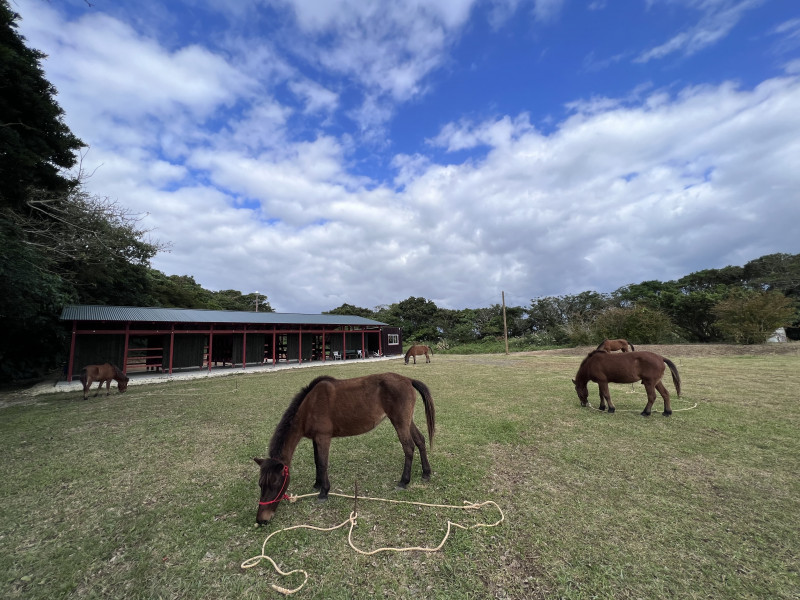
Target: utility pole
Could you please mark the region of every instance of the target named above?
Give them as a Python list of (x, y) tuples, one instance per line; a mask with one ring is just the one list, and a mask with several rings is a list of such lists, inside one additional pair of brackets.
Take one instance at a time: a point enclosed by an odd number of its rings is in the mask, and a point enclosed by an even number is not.
[(509, 355), (508, 336), (507, 330), (506, 311), (505, 300), (504, 296), (504, 292), (503, 290), (502, 295), (503, 320), (504, 328), (505, 350), (505, 355)]

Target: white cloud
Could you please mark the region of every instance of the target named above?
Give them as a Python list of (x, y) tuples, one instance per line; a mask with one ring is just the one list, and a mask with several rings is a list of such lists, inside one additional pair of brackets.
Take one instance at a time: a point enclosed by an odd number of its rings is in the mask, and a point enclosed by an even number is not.
[(745, 12), (762, 4), (764, 0), (687, 0), (686, 4), (692, 9), (698, 10), (703, 14), (697, 23), (676, 34), (667, 42), (641, 53), (634, 62), (645, 63), (655, 59), (660, 59), (674, 53), (680, 53), (685, 56), (689, 56), (725, 38), (744, 16)]

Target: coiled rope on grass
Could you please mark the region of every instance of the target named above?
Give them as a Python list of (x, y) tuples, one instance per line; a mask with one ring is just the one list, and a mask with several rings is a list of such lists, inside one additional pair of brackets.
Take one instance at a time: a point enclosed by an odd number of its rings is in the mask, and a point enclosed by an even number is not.
[[(288, 527), (274, 532), (267, 536), (262, 545), (261, 553), (246, 560), (241, 564), (241, 568), (248, 569), (258, 565), (262, 559), (269, 560), (276, 572), (285, 577), (297, 573), (304, 574), (304, 582), (296, 588), (290, 589), (271, 583), (271, 587), (276, 591), (285, 595), (290, 595), (296, 593), (304, 587), (309, 577), (308, 572), (300, 568), (289, 571), (283, 571), (271, 557), (264, 552), (270, 539), (277, 534), (297, 529), (308, 529), (323, 532), (333, 531), (344, 527), (349, 524), (348, 543), (353, 550), (360, 554), (369, 556), (382, 552), (409, 552), (413, 551), (433, 553), (441, 550), (450, 536), (453, 528), (457, 528), (465, 530), (495, 527), (504, 521), (504, 513), (497, 503), (490, 500), (478, 503), (464, 501), (464, 506), (394, 500), (364, 496), (331, 493), (328, 495), (357, 500), (374, 501), (397, 504), (406, 504), (434, 508), (469, 510), (476, 510), (486, 506), (494, 506), (500, 514), (500, 518), (493, 523), (478, 523), (471, 525), (464, 525), (448, 520), (446, 533), (440, 543), (434, 547), (415, 546), (411, 547), (383, 547), (371, 550), (362, 550), (355, 545), (352, 539), (353, 530), (357, 523), (358, 512), (353, 511), (348, 518), (340, 524), (327, 528), (318, 527), (304, 524)], [(289, 501), (294, 502), (300, 499), (318, 495), (315, 493), (296, 496), (290, 496)]]

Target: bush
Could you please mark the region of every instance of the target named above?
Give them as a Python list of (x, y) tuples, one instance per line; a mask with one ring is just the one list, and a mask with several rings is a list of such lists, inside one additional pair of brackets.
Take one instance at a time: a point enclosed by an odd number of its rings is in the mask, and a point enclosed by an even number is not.
[(669, 317), (663, 311), (637, 305), (632, 307), (613, 307), (600, 314), (592, 325), (592, 343), (598, 343), (606, 339), (612, 339), (623, 338), (634, 344), (638, 343), (649, 344), (666, 343), (674, 341), (676, 337), (674, 332), (675, 328)]
[(763, 292), (737, 290), (714, 306), (713, 313), (717, 319), (716, 325), (728, 341), (741, 344), (755, 344), (764, 343), (777, 328), (788, 324), (795, 313), (794, 301), (777, 291)]

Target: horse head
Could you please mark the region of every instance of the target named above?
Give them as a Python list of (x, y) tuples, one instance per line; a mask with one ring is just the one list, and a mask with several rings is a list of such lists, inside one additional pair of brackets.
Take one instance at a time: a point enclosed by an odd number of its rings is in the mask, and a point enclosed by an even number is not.
[(268, 522), (274, 515), (281, 500), (289, 498), (285, 493), (289, 483), (289, 467), (280, 461), (272, 458), (267, 459), (253, 458), (260, 467), (259, 485), (261, 492), (256, 521), (260, 524)]
[(586, 382), (582, 383), (578, 383), (574, 378), (572, 381), (575, 387), (576, 392), (580, 400), (581, 406), (587, 406), (588, 400), (588, 386)]
[(126, 390), (128, 385), (129, 379), (127, 376), (123, 376), (123, 378), (118, 379), (118, 389), (119, 393), (124, 393)]

